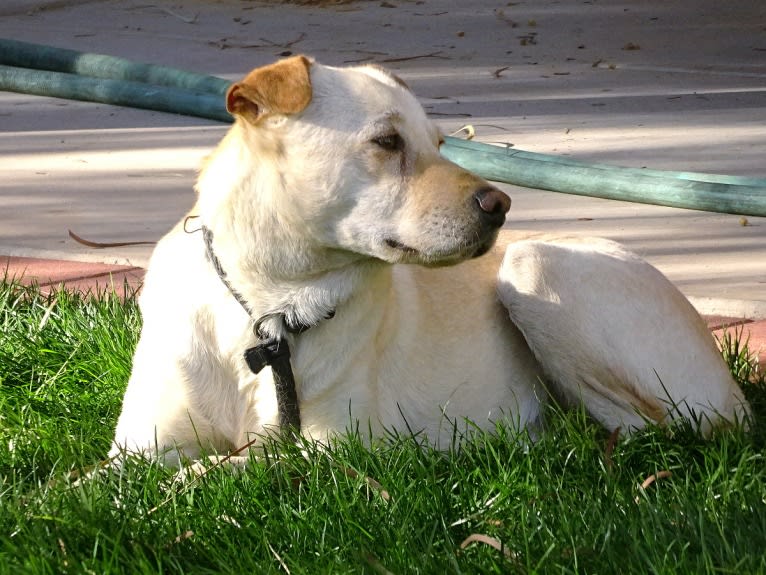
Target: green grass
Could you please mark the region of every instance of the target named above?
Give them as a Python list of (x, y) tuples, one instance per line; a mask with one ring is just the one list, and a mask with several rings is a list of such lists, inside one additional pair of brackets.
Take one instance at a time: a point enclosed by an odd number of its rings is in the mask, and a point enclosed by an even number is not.
[[(77, 482), (71, 473), (89, 469), (107, 453), (140, 324), (135, 302), (107, 295), (91, 299), (60, 292), (48, 297), (5, 281), (0, 290), (0, 573), (397, 573), (766, 573), (766, 432), (766, 392), (742, 341), (724, 341), (726, 360), (742, 382), (756, 411), (751, 431), (727, 430), (704, 442), (687, 425), (668, 430), (652, 428), (616, 442), (581, 412), (549, 412), (550, 426), (533, 445), (503, 428), (446, 453), (432, 451), (411, 437), (399, 437), (371, 449), (353, 434), (320, 451), (314, 445), (267, 442), (257, 462), (241, 473), (216, 468), (196, 482), (177, 482), (172, 471), (144, 461), (128, 461), (120, 471)], [(658, 479), (643, 488), (641, 484), (653, 473)], [(460, 548), (470, 536), (485, 538)]]

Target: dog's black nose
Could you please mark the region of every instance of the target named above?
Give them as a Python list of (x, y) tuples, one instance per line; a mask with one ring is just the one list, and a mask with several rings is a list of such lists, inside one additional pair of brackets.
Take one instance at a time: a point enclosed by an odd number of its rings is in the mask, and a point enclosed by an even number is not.
[(498, 227), (502, 226), (505, 221), (505, 214), (510, 210), (511, 204), (511, 198), (496, 188), (488, 186), (482, 188), (475, 192), (474, 197), (482, 213), (483, 218), (491, 225)]

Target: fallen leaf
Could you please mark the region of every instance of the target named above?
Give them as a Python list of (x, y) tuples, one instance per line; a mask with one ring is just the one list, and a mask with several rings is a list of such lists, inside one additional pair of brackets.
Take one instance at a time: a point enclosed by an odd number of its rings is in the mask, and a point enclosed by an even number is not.
[(484, 534), (470, 534), (460, 545), (460, 549), (464, 549), (474, 543), (482, 543), (490, 546), (497, 550), (502, 552), (507, 558), (511, 559), (516, 556), (498, 539)]
[[(650, 475), (644, 480), (640, 486), (640, 488), (642, 491), (651, 485), (658, 479), (668, 478), (672, 476), (672, 471), (664, 470)], [(637, 505), (640, 501), (638, 494), (634, 499), (634, 500)]]

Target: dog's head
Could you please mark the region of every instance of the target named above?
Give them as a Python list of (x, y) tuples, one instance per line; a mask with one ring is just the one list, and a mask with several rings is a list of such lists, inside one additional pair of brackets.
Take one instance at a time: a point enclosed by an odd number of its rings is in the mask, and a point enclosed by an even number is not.
[(510, 198), (489, 183), (439, 156), (442, 137), (406, 84), (390, 72), (374, 66), (339, 68), (324, 66), (299, 55), (253, 71), (241, 81), (232, 85), (227, 94), (227, 109), (237, 118), (237, 127), (256, 162), (268, 162), (272, 167), (277, 190), (267, 198), (252, 198), (276, 206), (279, 220), (323, 248), (395, 262), (442, 265), (481, 255), (491, 247), (510, 207)]

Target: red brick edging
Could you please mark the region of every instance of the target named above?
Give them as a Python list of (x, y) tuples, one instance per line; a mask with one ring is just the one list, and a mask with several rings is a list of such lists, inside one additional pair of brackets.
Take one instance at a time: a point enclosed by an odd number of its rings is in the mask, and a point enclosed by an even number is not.
[(0, 256), (0, 277), (17, 281), (25, 285), (37, 284), (45, 292), (53, 288), (64, 287), (73, 291), (98, 293), (113, 289), (118, 294), (123, 293), (122, 288), (126, 283), (132, 290), (138, 290), (142, 284), (145, 273), (144, 269), (137, 267), (59, 260), (22, 257)]

